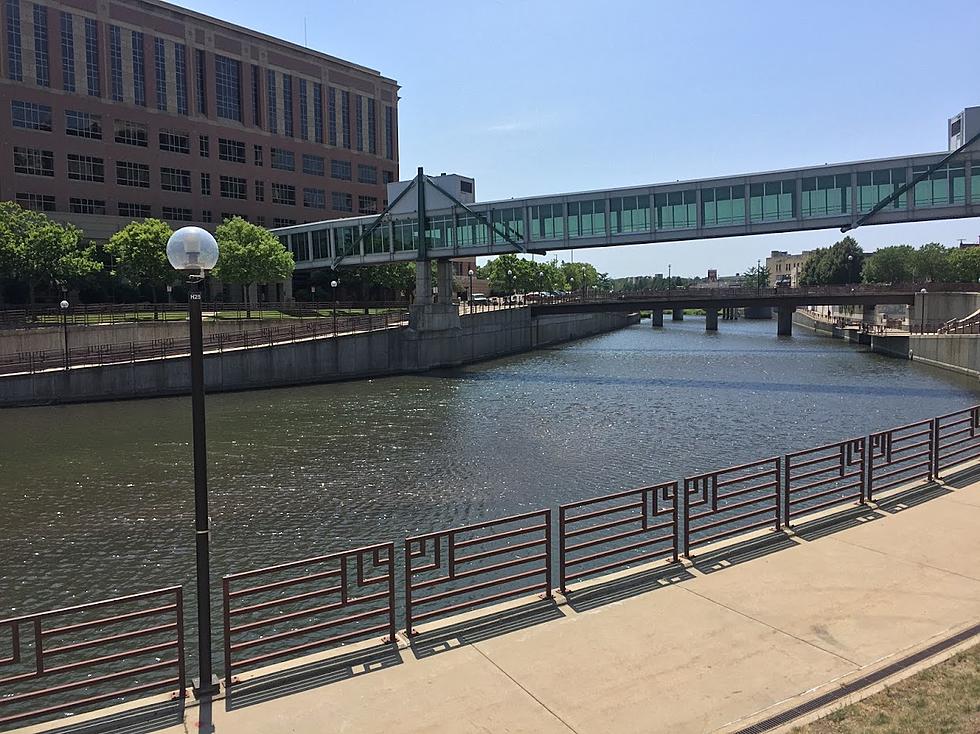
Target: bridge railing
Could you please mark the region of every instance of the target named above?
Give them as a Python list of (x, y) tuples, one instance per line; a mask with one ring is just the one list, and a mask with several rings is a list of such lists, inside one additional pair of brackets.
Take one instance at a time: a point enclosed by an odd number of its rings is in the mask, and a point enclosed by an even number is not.
[(935, 418), (934, 430), (935, 434), (933, 443), (935, 447), (934, 466), (935, 473), (938, 475), (940, 471), (968, 459), (973, 456), (980, 455), (980, 406), (975, 406), (967, 409), (951, 413)]
[(839, 505), (865, 501), (866, 497), (866, 437), (861, 437), (788, 454), (783, 457), (783, 504), (782, 517), (787, 527), (795, 518)]
[(876, 492), (881, 492), (917, 480), (930, 480), (934, 477), (935, 419), (930, 419), (871, 434), (868, 439), (867, 450), (867, 466), (869, 486), (869, 499), (873, 499)]

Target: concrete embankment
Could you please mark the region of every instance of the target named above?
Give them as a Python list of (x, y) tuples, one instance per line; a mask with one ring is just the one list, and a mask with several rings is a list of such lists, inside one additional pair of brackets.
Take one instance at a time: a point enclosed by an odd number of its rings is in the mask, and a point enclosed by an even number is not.
[[(532, 317), (526, 309), (512, 309), (460, 317), (460, 328), (419, 332), (403, 327), (330, 338), (312, 339), (295, 343), (205, 354), (205, 380), (208, 393), (315, 383), (420, 372), (481, 361), (619, 329), (639, 320), (638, 315), (607, 313), (559, 315)], [(13, 375), (0, 378), (0, 406), (22, 406), (189, 394), (189, 369), (187, 356), (167, 359), (98, 367), (85, 367), (27, 375)]]

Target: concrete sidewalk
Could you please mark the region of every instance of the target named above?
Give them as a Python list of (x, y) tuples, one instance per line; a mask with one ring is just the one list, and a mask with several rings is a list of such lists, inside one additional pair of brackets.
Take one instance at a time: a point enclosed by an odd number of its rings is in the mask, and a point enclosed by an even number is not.
[(965, 487), (942, 486), (933, 498), (909, 508), (897, 501), (851, 512), (847, 528), (778, 538), (777, 549), (742, 562), (734, 555), (698, 559), (688, 568), (674, 565), (648, 575), (642, 591), (592, 589), (545, 613), (546, 621), (468, 644), (464, 636), (443, 635), (438, 644), (389, 651), (390, 661), (353, 666), (341, 680), (287, 695), (270, 694), (232, 704), (216, 700), (211, 712), (189, 706), (184, 725), (163, 730), (170, 734), (204, 731), (240, 734), (280, 732), (312, 733), (497, 732), (688, 732), (735, 731), (760, 717), (781, 711), (980, 621), (980, 481)]

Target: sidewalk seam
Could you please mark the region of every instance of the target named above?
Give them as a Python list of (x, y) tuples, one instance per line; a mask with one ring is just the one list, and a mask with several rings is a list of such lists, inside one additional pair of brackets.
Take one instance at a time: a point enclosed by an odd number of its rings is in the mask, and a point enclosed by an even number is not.
[(682, 586), (683, 590), (757, 623), (775, 631), (797, 640), (824, 653), (831, 655), (857, 668), (861, 668), (861, 664), (843, 656), (838, 653), (828, 650), (810, 641), (800, 637), (741, 611), (702, 594)]
[(827, 538), (831, 540), (853, 547), (859, 548), (873, 552), (893, 560), (922, 568), (926, 568), (976, 582), (980, 582), (980, 577), (970, 576), (956, 571), (915, 560), (903, 558), (884, 551), (840, 538)]
[(566, 727), (567, 729), (575, 734), (579, 734), (579, 732), (571, 726), (559, 715), (519, 682), (478, 647), (476, 643), (471, 646), (492, 665), (543, 708)]

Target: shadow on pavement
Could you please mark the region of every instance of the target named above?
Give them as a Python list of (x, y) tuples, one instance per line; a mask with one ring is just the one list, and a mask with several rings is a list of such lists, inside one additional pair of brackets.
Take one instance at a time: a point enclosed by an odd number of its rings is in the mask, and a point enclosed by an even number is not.
[(574, 611), (579, 613), (628, 598), (695, 578), (692, 574), (680, 564), (671, 565), (642, 572), (585, 588), (580, 590), (569, 589), (566, 596), (569, 605)]
[(878, 507), (882, 510), (891, 514), (922, 504), (938, 497), (950, 494), (953, 490), (933, 483), (929, 483), (877, 501)]
[[(182, 724), (184, 719), (184, 701), (179, 698), (171, 702), (153, 704), (83, 722), (73, 723), (47, 730), (45, 734), (101, 734), (106, 731), (114, 734), (147, 734), (165, 728)], [(47, 723), (55, 724), (57, 720), (52, 720)]]
[(876, 520), (886, 517), (863, 504), (837, 513), (833, 515), (809, 521), (793, 526), (794, 533), (803, 540), (811, 541)]
[(392, 667), (403, 662), (396, 645), (386, 645), (343, 655), (251, 679), (244, 682), (233, 684), (227, 692), (225, 702), (226, 710), (235, 710), (379, 670)]
[(418, 634), (411, 638), (411, 646), (418, 659), (429, 657), (462, 646), (470, 644), (565, 617), (553, 599), (543, 599), (530, 604)]
[(797, 545), (793, 538), (782, 532), (774, 532), (769, 535), (744, 541), (701, 555), (692, 555), (692, 561), (695, 568), (705, 575), (721, 571), (732, 566), (759, 558)]
[(976, 465), (950, 474), (943, 474), (942, 479), (949, 486), (959, 489), (964, 488), (980, 480), (980, 465)]

